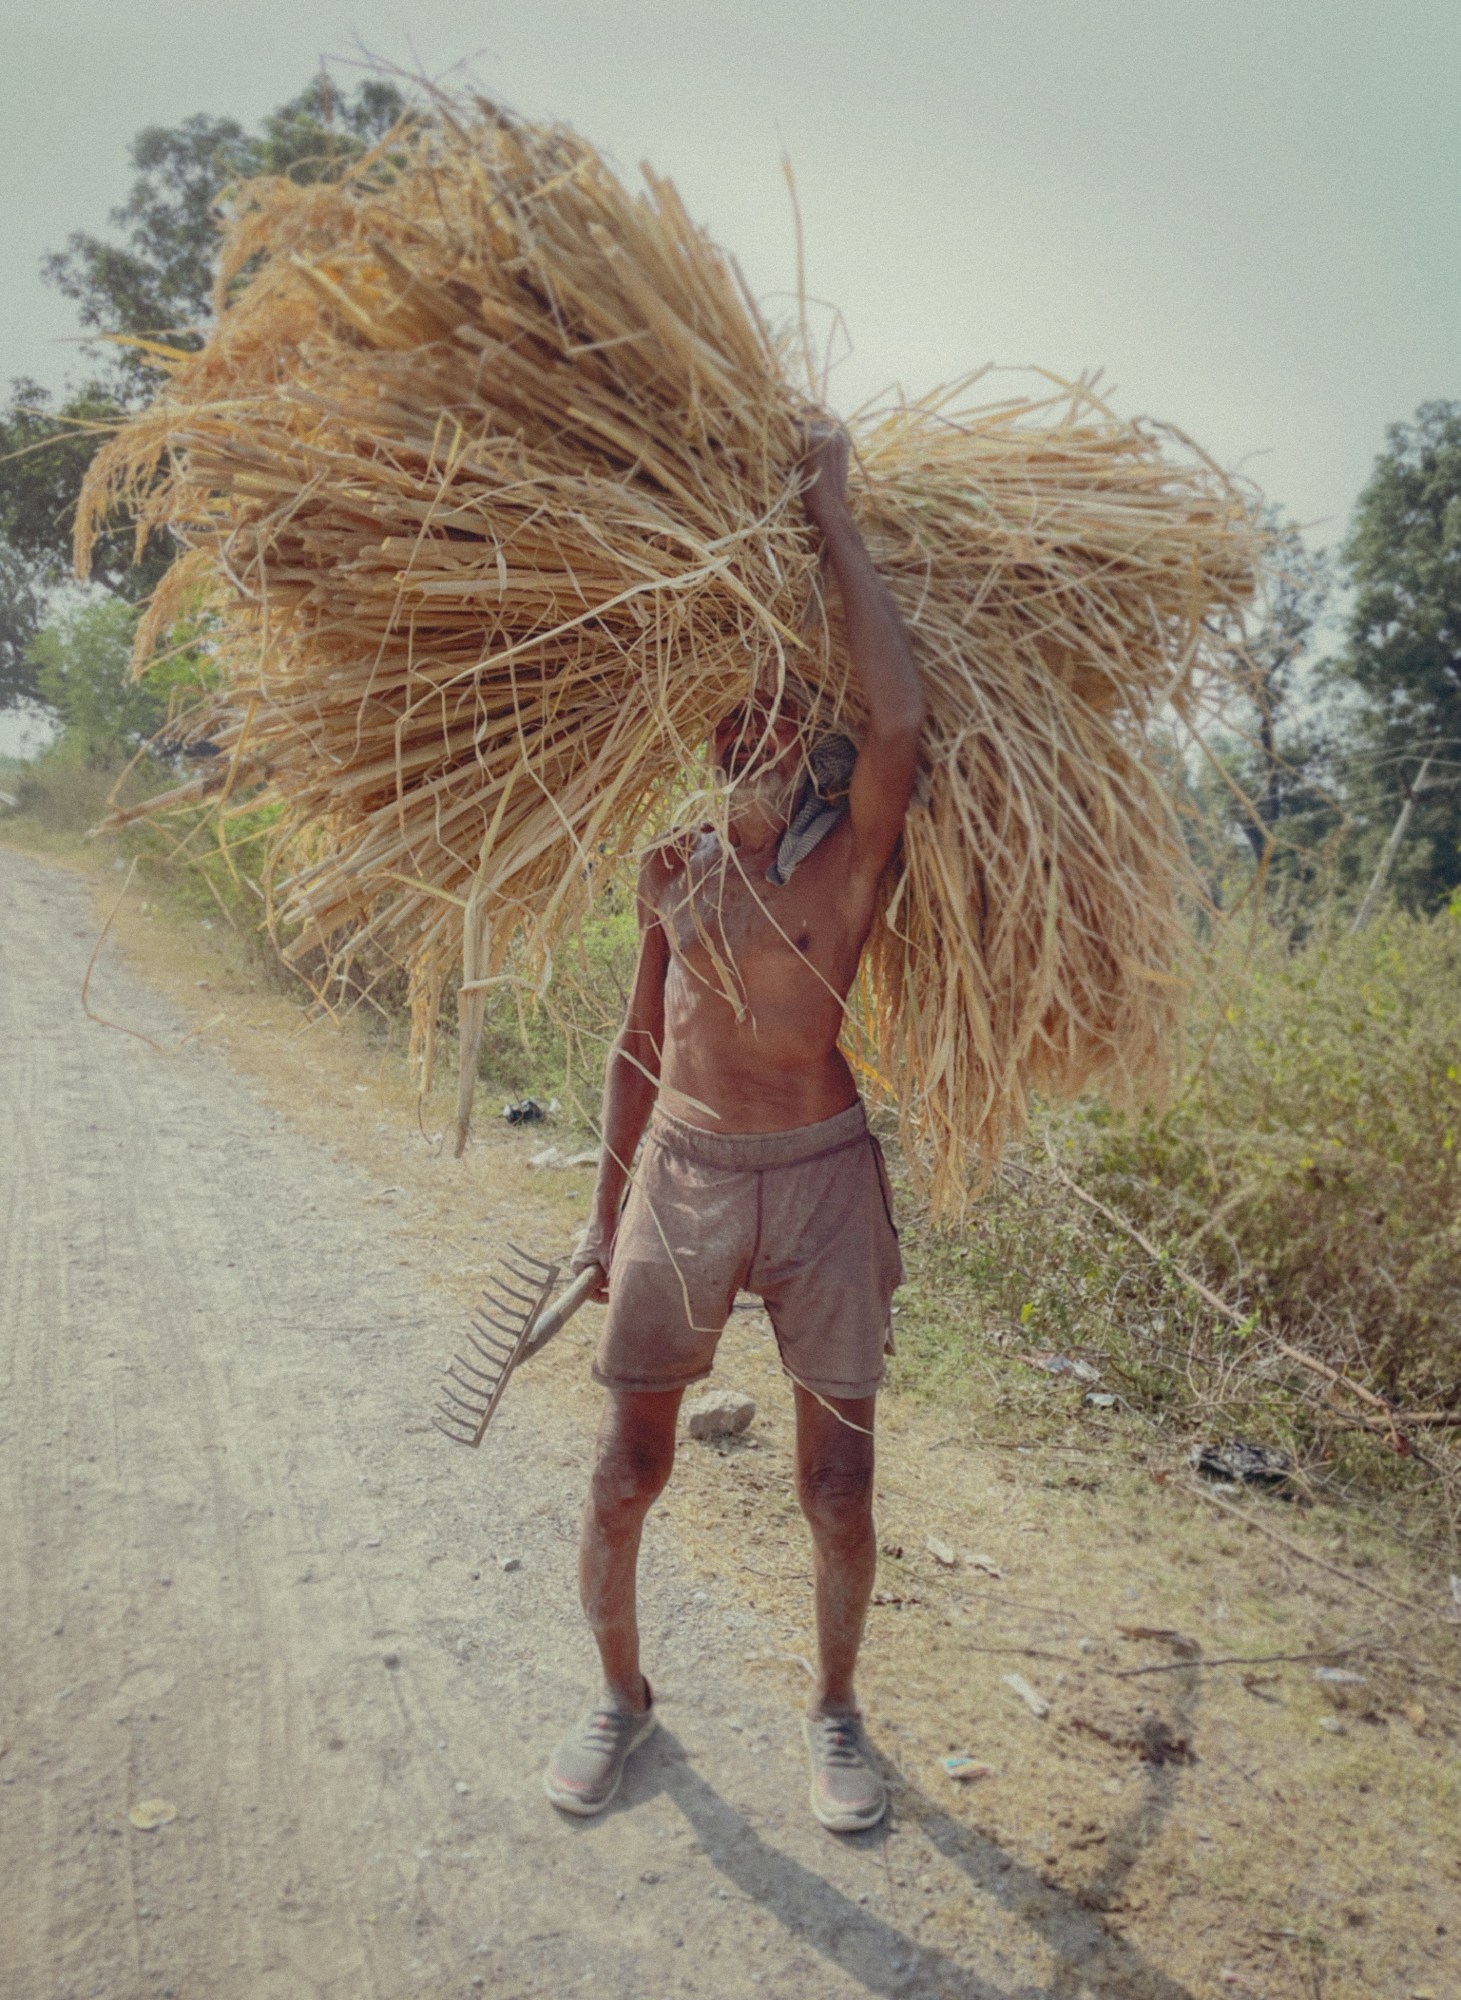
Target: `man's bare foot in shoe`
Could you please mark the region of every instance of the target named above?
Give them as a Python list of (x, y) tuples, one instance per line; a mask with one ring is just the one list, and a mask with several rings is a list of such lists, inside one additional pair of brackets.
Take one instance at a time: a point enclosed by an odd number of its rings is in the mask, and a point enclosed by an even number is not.
[(871, 1763), (859, 1714), (806, 1716), (803, 1727), (811, 1761), (811, 1809), (820, 1823), (834, 1832), (862, 1831), (880, 1822), (887, 1808), (887, 1794), (884, 1782)]
[(549, 1763), (544, 1780), (546, 1795), (557, 1808), (576, 1816), (593, 1816), (606, 1808), (618, 1791), (628, 1757), (652, 1732), (656, 1723), (652, 1694), (647, 1679), (643, 1682), (645, 1707), (639, 1711), (620, 1709), (607, 1703), (592, 1710), (560, 1744)]

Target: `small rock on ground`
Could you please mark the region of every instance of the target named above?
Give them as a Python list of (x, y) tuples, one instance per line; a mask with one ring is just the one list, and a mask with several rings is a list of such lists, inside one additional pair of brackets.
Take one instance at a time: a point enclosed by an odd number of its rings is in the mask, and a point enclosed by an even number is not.
[(701, 1395), (688, 1406), (686, 1413), (689, 1434), (693, 1439), (708, 1440), (739, 1435), (746, 1430), (755, 1416), (756, 1404), (750, 1396), (730, 1390), (714, 1390)]

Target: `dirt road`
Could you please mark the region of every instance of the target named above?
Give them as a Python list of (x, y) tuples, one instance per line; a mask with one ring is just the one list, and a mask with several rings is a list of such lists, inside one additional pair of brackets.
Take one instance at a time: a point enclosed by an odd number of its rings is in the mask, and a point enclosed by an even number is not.
[[(0, 1182), (0, 1588), (5, 1630), (0, 1772), (0, 1989), (8, 2000), (125, 1996), (278, 2000), (537, 1995), (994, 1995), (1185, 1992), (1104, 1938), (1098, 1918), (1041, 1903), (1030, 1871), (937, 1819), (901, 1838), (921, 1843), (923, 1898), (946, 1876), (982, 1908), (961, 1951), (920, 1951), (901, 1924), (882, 1833), (840, 1842), (811, 1824), (791, 1705), (743, 1664), (774, 1643), (753, 1614), (693, 1588), (664, 1535), (649, 1534), (645, 1602), (665, 1721), (609, 1815), (580, 1827), (560, 1820), (538, 1790), (543, 1757), (593, 1681), (573, 1591), (574, 1539), (587, 1458), (582, 1423), (510, 1402), (481, 1456), (457, 1452), (425, 1424), (426, 1391), (458, 1316), (367, 1178), (308, 1143), (199, 1043), (167, 1056), (85, 1019), (77, 999), (96, 928), (86, 893), (71, 876), (0, 854), (0, 1076), (6, 1110)], [(181, 1023), (126, 967), (109, 966), (102, 993), (108, 1014), (170, 1045)], [(177, 1816), (150, 1832), (129, 1823), (131, 1808), (160, 1798)]]

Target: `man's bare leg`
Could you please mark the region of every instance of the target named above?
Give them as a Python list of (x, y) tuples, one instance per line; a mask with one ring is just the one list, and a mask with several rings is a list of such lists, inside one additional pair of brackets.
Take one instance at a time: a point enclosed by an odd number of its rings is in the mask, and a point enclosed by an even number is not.
[(676, 1420), (682, 1392), (609, 1392), (599, 1432), (596, 1459), (584, 1512), (580, 1550), (580, 1594), (602, 1661), (605, 1696), (558, 1746), (543, 1777), (547, 1796), (562, 1811), (583, 1817), (603, 1811), (617, 1793), (627, 1759), (655, 1727), (649, 1687), (640, 1670), (636, 1598), (637, 1561), (644, 1517), (668, 1479), (674, 1456)]
[(636, 1595), (637, 1562), (644, 1519), (669, 1478), (674, 1459), (677, 1416), (684, 1391), (647, 1392), (610, 1390), (599, 1429), (596, 1460), (583, 1517), (579, 1569), (581, 1602), (600, 1652), (606, 1692), (613, 1706), (627, 1713), (641, 1713), (647, 1706), (646, 1684), (640, 1669)]
[(819, 1673), (808, 1711), (813, 1716), (856, 1713), (853, 1678), (876, 1567), (876, 1547), (872, 1513), (875, 1398), (822, 1401), (798, 1385), (795, 1389), (797, 1494), (812, 1534)]
[(885, 1786), (869, 1755), (854, 1692), (854, 1673), (875, 1571), (876, 1549), (872, 1515), (874, 1398), (822, 1400), (796, 1387), (798, 1495), (812, 1533), (819, 1671), (804, 1725), (811, 1766), (810, 1804), (815, 1817), (830, 1830), (849, 1833), (872, 1827), (883, 1817), (888, 1799)]

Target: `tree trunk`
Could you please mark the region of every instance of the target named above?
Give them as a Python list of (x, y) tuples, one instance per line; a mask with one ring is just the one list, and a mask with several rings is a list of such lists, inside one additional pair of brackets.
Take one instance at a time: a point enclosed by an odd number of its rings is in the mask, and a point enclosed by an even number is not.
[(1356, 935), (1365, 928), (1383, 891), (1412, 816), (1416, 800), (1427, 787), (1427, 780), (1435, 756), (1433, 752), (1424, 758), (1413, 784), (1408, 787), (1404, 802), (1394, 824), (1377, 867), (1352, 924), (1351, 935)]

